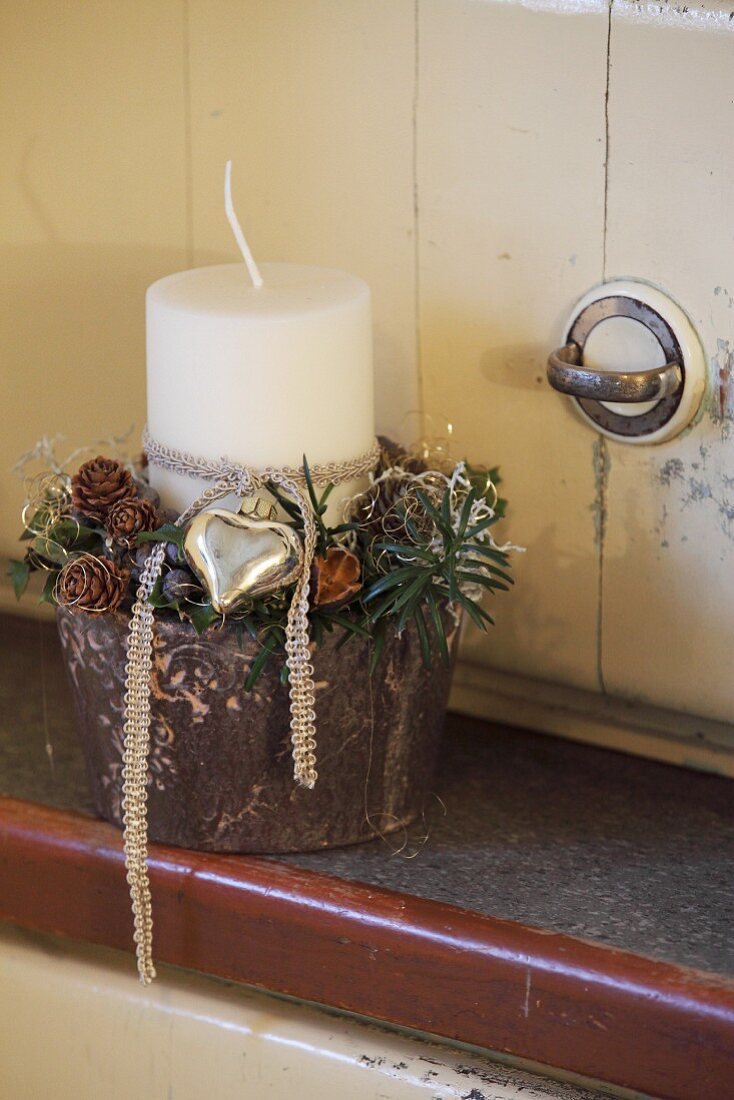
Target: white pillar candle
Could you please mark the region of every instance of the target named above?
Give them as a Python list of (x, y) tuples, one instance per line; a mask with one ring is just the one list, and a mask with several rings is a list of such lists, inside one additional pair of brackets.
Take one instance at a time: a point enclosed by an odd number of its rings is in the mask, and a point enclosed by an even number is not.
[[(159, 280), (146, 292), (148, 428), (159, 443), (209, 459), (227, 458), (254, 468), (300, 466), (305, 453), (310, 465), (355, 458), (371, 448), (374, 434), (371, 304), (369, 287), (361, 279), (337, 270), (286, 263), (255, 265), (232, 210), (227, 210), (246, 262), (187, 270)], [(201, 481), (151, 467), (151, 484), (160, 494), (162, 506), (181, 511), (206, 487)], [(360, 482), (338, 485), (331, 495), (327, 517), (332, 524), (341, 520), (341, 503), (359, 489)], [(231, 204), (228, 176), (225, 201)]]

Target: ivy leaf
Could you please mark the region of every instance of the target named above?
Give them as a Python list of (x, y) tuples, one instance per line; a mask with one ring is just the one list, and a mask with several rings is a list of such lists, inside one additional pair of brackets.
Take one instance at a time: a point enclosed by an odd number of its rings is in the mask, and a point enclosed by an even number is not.
[(137, 545), (152, 541), (161, 542), (173, 542), (182, 552), (185, 533), (183, 528), (173, 524), (165, 524), (153, 531), (139, 533), (136, 540)]
[(53, 538), (61, 542), (68, 542), (73, 545), (82, 541), (102, 539), (102, 535), (100, 531), (84, 524), (78, 523), (72, 519), (61, 519), (53, 528), (50, 533)]
[(32, 535), (32, 550), (40, 557), (62, 567), (66, 563), (71, 553), (91, 553), (95, 556), (100, 556), (103, 546), (103, 535), (101, 531), (78, 523), (71, 519), (62, 519), (51, 528), (41, 534)]
[(188, 605), (187, 610), (188, 616), (197, 634), (200, 635), (211, 625), (220, 618), (219, 614), (210, 603), (202, 605)]
[(28, 561), (9, 560), (7, 572), (10, 577), (14, 592), (17, 600), (20, 600), (27, 587), (31, 570)]
[(172, 605), (163, 597), (163, 580), (160, 575), (156, 580), (148, 601), (153, 608), (166, 608)]
[(40, 604), (47, 603), (55, 605), (56, 601), (54, 597), (55, 586), (58, 575), (58, 571), (50, 571), (47, 576), (42, 593), (38, 602)]
[(35, 538), (32, 545), (33, 552), (46, 561), (62, 567), (68, 559), (68, 553), (66, 549), (58, 543), (50, 536), (50, 535), (39, 538)]

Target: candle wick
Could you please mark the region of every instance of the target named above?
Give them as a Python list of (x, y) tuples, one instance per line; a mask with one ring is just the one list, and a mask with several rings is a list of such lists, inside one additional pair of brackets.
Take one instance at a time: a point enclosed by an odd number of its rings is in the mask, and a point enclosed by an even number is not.
[(254, 287), (259, 289), (263, 284), (263, 280), (241, 227), (235, 211), (232, 198), (231, 177), (232, 161), (228, 160), (225, 167), (225, 184), (224, 188), (225, 210), (230, 226), (247, 268)]

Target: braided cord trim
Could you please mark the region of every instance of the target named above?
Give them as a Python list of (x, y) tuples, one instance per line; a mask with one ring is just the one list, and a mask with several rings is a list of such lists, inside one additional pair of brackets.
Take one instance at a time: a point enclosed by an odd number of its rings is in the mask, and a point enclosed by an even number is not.
[[(222, 459), (212, 462), (167, 447), (152, 438), (146, 429), (142, 440), (149, 462), (163, 469), (214, 482), (195, 499), (175, 522), (180, 527), (204, 508), (233, 492), (245, 497), (270, 482), (279, 486), (296, 502), (303, 520), (304, 534), (299, 570), (286, 622), (286, 659), (289, 672), (290, 722), (295, 782), (311, 790), (317, 781), (315, 692), (311, 659), (308, 618), (311, 564), (316, 550), (317, 528), (306, 486), (305, 470), (286, 467), (257, 470)], [(130, 622), (127, 647), (123, 771), (123, 804), (124, 850), (134, 921), (134, 938), (140, 981), (147, 986), (156, 975), (152, 957), (152, 910), (147, 857), (147, 777), (150, 731), (150, 684), (153, 644), (153, 609), (149, 601), (162, 567), (166, 547), (162, 543), (156, 545), (144, 564)], [(340, 484), (373, 471), (381, 454), (377, 440), (367, 453), (345, 462), (332, 462), (313, 467), (310, 474), (315, 482)]]

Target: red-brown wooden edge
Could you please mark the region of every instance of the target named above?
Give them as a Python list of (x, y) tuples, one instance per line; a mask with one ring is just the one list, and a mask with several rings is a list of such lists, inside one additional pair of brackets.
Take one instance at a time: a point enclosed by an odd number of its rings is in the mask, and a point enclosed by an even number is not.
[[(431, 901), (305, 871), (271, 860), (152, 847), (150, 860), (155, 922), (155, 954), (159, 960), (292, 995), (553, 1066), (671, 1100), (723, 1100), (734, 1095), (734, 982)], [(127, 951), (132, 949), (131, 922), (119, 832), (101, 821), (27, 802), (0, 798), (0, 919)]]

